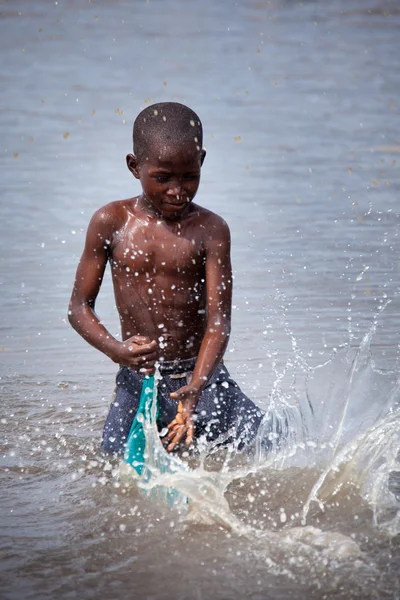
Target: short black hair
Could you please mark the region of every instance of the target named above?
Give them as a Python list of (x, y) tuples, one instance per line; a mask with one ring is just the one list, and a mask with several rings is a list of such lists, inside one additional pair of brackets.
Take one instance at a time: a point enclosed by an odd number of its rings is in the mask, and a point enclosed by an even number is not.
[(164, 102), (151, 105), (142, 110), (135, 120), (133, 127), (133, 152), (139, 161), (146, 159), (151, 149), (151, 145), (163, 143), (166, 145), (175, 144), (184, 145), (190, 143), (195, 144), (197, 150), (200, 152), (202, 148), (203, 138), (203, 133), (201, 121), (197, 114), (190, 108), (182, 104), (174, 102)]

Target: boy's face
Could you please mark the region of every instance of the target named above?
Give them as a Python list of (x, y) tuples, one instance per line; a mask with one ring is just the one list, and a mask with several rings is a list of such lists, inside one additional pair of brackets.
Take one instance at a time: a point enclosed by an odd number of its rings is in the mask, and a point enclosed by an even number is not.
[(139, 162), (135, 156), (127, 155), (127, 166), (136, 178), (140, 180), (145, 197), (161, 216), (167, 219), (179, 220), (195, 196), (199, 186), (201, 166), (205, 156), (205, 150), (198, 151), (195, 145), (189, 144), (185, 146), (177, 145), (166, 146), (160, 143), (158, 147), (154, 145), (147, 158)]

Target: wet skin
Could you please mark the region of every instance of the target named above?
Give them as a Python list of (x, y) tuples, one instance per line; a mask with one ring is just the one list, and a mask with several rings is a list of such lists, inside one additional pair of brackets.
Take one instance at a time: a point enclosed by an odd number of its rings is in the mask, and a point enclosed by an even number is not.
[[(194, 429), (193, 414), (201, 391), (224, 354), (230, 333), (232, 281), (230, 258), (230, 238), (228, 225), (218, 216), (192, 202), (199, 186), (201, 165), (206, 154), (193, 147), (154, 148), (148, 159), (140, 162), (132, 155), (127, 156), (127, 167), (141, 183), (143, 192), (139, 197), (110, 203), (96, 212), (89, 225), (84, 251), (79, 264), (69, 310), (69, 319), (73, 327), (90, 343), (117, 363), (146, 374), (153, 373), (156, 360), (170, 360), (198, 357), (190, 383), (171, 395), (179, 407), (176, 418), (170, 424), (166, 442), (170, 451), (185, 437), (187, 446), (192, 442)], [(111, 267), (115, 298), (121, 322), (122, 342), (115, 340), (100, 322), (94, 310), (107, 262)]]

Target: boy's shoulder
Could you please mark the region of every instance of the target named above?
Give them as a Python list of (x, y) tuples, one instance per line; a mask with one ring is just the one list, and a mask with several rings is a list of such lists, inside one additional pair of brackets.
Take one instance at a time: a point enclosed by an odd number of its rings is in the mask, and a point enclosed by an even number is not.
[(112, 201), (96, 210), (92, 217), (90, 226), (96, 229), (111, 233), (121, 228), (125, 223), (132, 210), (133, 198), (121, 200)]
[(210, 229), (222, 230), (229, 233), (229, 228), (227, 223), (221, 216), (214, 212), (194, 203), (192, 205), (192, 210), (197, 216), (198, 221), (198, 225)]

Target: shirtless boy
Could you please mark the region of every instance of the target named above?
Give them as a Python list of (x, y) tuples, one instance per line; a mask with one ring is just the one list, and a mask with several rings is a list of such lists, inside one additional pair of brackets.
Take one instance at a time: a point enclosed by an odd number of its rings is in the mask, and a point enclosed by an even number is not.
[[(193, 202), (199, 186), (201, 169), (206, 153), (202, 146), (202, 126), (199, 118), (189, 107), (176, 103), (160, 103), (148, 107), (138, 115), (133, 127), (133, 152), (126, 157), (128, 169), (141, 184), (142, 193), (136, 197), (111, 203), (96, 211), (89, 224), (85, 247), (78, 268), (69, 308), (69, 322), (84, 339), (119, 365), (116, 394), (105, 423), (102, 447), (105, 452), (121, 454), (138, 407), (144, 374), (153, 373), (157, 361), (160, 365), (161, 379), (158, 394), (160, 428), (169, 428), (165, 439), (168, 452), (184, 441), (188, 447), (200, 435), (219, 442), (236, 440), (239, 449), (254, 438), (263, 414), (240, 390), (221, 361), (230, 336), (232, 284), (229, 228), (221, 217)], [(110, 263), (116, 303), (121, 323), (122, 341), (116, 340), (101, 323), (94, 310), (107, 262)], [(176, 415), (178, 404), (182, 414)]]

